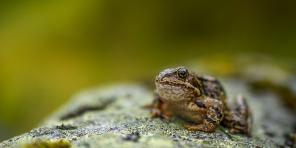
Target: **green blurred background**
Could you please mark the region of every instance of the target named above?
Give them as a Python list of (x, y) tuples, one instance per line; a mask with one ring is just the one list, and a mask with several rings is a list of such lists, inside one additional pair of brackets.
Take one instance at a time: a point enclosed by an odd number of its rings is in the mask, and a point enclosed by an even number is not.
[(136, 81), (144, 79), (151, 79), (160, 69), (169, 65), (180, 65), (189, 60), (196, 59), (201, 56), (221, 55), (234, 56), (241, 54), (257, 53), (270, 56), (276, 61), (283, 61), (295, 62), (296, 44), (296, 11), (294, 1), (283, 1), (269, 0), (261, 1), (255, 0), (209, 1), (187, 0), (183, 1), (171, 0), (83, 0), (79, 1), (71, 0), (52, 0), (32, 1), (12, 0), (8, 1), (0, 1), (0, 141), (29, 130), (37, 125), (40, 121), (59, 107), (76, 92), (82, 89), (113, 82), (128, 81)]

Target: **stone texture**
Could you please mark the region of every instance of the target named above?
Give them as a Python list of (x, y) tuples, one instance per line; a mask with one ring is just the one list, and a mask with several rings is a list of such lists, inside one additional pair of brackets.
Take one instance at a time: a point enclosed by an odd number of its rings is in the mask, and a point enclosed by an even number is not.
[(100, 87), (82, 92), (73, 97), (67, 104), (41, 124), (40, 127), (34, 129), (29, 132), (0, 143), (0, 147), (32, 147), (37, 142), (55, 144), (62, 140), (70, 143), (72, 147), (121, 147), (190, 147), (194, 146), (213, 147), (277, 147), (285, 144), (284, 134), (289, 133), (292, 129), (295, 122), (294, 115), (278, 102), (277, 96), (271, 93), (252, 93), (246, 82), (236, 79), (222, 79), (222, 82), (226, 89), (230, 101), (234, 99), (236, 95), (242, 94), (246, 97), (253, 113), (253, 130), (251, 138), (240, 135), (232, 135), (232, 139), (218, 129), (215, 133), (193, 132), (188, 131), (182, 127), (183, 121), (179, 119), (175, 118), (170, 121), (165, 121), (158, 119), (149, 119), (149, 110), (142, 107), (152, 102), (153, 96), (153, 91), (148, 89), (141, 85), (135, 84), (126, 84)]

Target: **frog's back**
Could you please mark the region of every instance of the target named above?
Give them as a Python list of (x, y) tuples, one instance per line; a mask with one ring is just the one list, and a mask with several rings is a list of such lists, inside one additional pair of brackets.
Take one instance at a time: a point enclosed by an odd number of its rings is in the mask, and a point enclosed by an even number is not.
[(206, 94), (204, 95), (213, 99), (221, 100), (223, 103), (227, 103), (225, 102), (226, 96), (225, 91), (221, 83), (215, 78), (214, 77), (205, 75), (206, 76), (198, 76), (198, 78), (200, 81), (202, 85), (202, 88), (203, 94)]

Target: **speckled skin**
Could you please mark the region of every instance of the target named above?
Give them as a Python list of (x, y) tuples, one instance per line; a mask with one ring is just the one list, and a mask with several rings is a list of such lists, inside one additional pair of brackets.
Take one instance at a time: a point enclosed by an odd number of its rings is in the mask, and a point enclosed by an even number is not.
[(190, 72), (184, 67), (178, 67), (176, 68), (165, 69), (164, 71), (160, 72), (155, 81), (156, 89), (156, 98), (153, 103), (153, 108), (151, 113), (152, 117), (160, 117), (166, 119), (170, 119), (171, 116), (176, 115), (189, 122), (185, 127), (189, 130), (197, 130), (207, 132), (214, 132), (219, 124), (223, 125), (228, 128), (231, 133), (240, 133), (248, 135), (250, 134), (250, 119), (249, 110), (245, 100), (239, 96), (236, 104), (232, 110), (227, 105), (225, 92), (220, 82), (212, 76), (200, 76), (194, 73)]

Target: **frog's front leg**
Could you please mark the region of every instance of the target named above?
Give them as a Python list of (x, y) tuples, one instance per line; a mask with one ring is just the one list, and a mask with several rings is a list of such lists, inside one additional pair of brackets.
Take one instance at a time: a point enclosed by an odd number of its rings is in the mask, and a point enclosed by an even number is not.
[(246, 101), (242, 96), (238, 96), (236, 99), (236, 103), (234, 105), (230, 110), (226, 110), (225, 113), (225, 117), (223, 121), (222, 120), (222, 125), (228, 128), (231, 133), (241, 134), (245, 134), (249, 136), (250, 136), (251, 129), (251, 125), (252, 119), (250, 111), (248, 105)]
[(157, 117), (162, 118), (168, 120), (172, 117), (172, 113), (168, 110), (168, 104), (162, 101), (160, 97), (156, 93), (156, 96), (152, 104), (152, 108), (151, 113), (150, 112), (152, 118), (159, 118)]
[(191, 130), (195, 131), (197, 130), (199, 131), (210, 132), (214, 132), (222, 120), (223, 118), (223, 105), (219, 100), (208, 98), (204, 99), (206, 100), (198, 100), (196, 101), (196, 105), (201, 108), (205, 108), (207, 111), (202, 123), (195, 125), (185, 125), (185, 128), (189, 129), (187, 130)]

